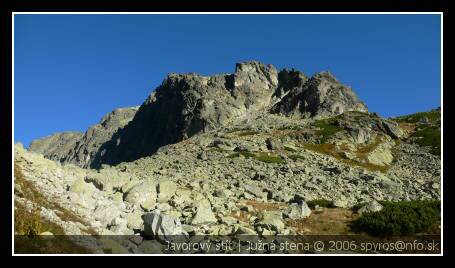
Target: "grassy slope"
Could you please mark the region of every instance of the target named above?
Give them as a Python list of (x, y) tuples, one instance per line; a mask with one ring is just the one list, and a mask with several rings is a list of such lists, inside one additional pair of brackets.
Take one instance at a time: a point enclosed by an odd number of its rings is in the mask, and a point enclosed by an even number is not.
[[(392, 119), (395, 121), (402, 124), (412, 125), (415, 131), (410, 135), (411, 141), (420, 145), (421, 146), (429, 146), (431, 149), (430, 153), (437, 155), (441, 155), (441, 129), (440, 131), (441, 112), (438, 110), (431, 110), (433, 111), (414, 113), (416, 114), (407, 115), (394, 118)], [(428, 119), (424, 122), (424, 118)]]

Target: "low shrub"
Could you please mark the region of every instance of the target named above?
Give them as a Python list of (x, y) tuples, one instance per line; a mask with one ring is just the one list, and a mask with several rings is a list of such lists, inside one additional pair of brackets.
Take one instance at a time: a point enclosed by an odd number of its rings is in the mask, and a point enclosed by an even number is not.
[(426, 231), (432, 226), (440, 221), (440, 201), (436, 201), (411, 201), (389, 202), (381, 202), (383, 209), (378, 212), (363, 213), (359, 218), (353, 221), (350, 225), (351, 229), (356, 232), (365, 232), (374, 236), (392, 236), (411, 235)]
[(414, 142), (418, 144), (421, 146), (427, 146), (431, 147), (431, 153), (436, 155), (440, 155), (441, 153), (441, 132), (439, 128), (437, 127), (431, 126), (429, 127), (425, 127), (419, 130), (418, 130), (412, 134), (412, 137), (416, 138)]
[(332, 201), (324, 199), (317, 199), (309, 201), (306, 202), (308, 206), (312, 209), (314, 209), (316, 206), (328, 208), (333, 208), (334, 206)]
[(340, 126), (336, 125), (336, 121), (332, 120), (321, 120), (317, 122), (313, 125), (320, 129), (317, 132), (318, 135), (321, 136), (320, 141), (320, 143), (324, 143), (332, 136), (338, 132), (344, 130)]
[(255, 156), (255, 159), (259, 161), (261, 161), (267, 163), (275, 163), (280, 164), (284, 163), (283, 159), (279, 158), (281, 157), (276, 156), (262, 155), (258, 155), (260, 156)]
[(357, 213), (358, 211), (359, 210), (367, 204), (366, 202), (360, 202), (362, 203), (358, 203), (352, 207), (351, 208), (352, 211)]
[(419, 112), (414, 114), (397, 117), (393, 119), (394, 121), (402, 123), (416, 123), (420, 121), (424, 118), (426, 117), (427, 118), (429, 122), (436, 122), (440, 120), (441, 118), (441, 112), (438, 110), (431, 110), (433, 111), (423, 112)]

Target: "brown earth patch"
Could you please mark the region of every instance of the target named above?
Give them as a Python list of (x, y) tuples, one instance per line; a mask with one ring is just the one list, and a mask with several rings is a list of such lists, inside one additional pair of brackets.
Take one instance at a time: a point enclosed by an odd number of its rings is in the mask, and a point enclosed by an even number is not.
[(289, 219), (285, 220), (285, 224), (293, 228), (299, 234), (329, 235), (340, 234), (353, 234), (349, 228), (349, 223), (358, 217), (358, 214), (355, 213), (348, 209), (338, 208), (323, 208), (321, 212), (314, 211), (309, 217), (304, 219), (294, 220)]

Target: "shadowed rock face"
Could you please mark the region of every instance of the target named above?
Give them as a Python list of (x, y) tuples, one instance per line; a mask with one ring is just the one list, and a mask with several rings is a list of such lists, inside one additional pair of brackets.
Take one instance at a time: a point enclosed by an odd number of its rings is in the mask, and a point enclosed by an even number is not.
[[(47, 144), (46, 146), (32, 146), (31, 150), (43, 153), (47, 157), (66, 163), (72, 163), (84, 167), (100, 168), (102, 164), (113, 165), (151, 155), (163, 146), (181, 141), (199, 133), (204, 132), (251, 119), (254, 115), (271, 112), (278, 114), (302, 117), (315, 116), (327, 116), (339, 114), (345, 111), (367, 111), (366, 106), (360, 101), (352, 90), (339, 82), (329, 73), (325, 72), (317, 74), (309, 79), (300, 71), (285, 69), (279, 72), (271, 65), (265, 65), (255, 60), (236, 64), (235, 73), (203, 76), (194, 73), (184, 74), (169, 74), (162, 83), (146, 100), (139, 108), (118, 109), (104, 117), (99, 124), (92, 127), (83, 135), (66, 137), (61, 135), (38, 143)], [(65, 144), (62, 140), (72, 140)], [(56, 148), (52, 146), (58, 140)]]
[(368, 112), (367, 108), (364, 104), (349, 87), (342, 85), (333, 75), (328, 72), (322, 72), (315, 75), (308, 80), (304, 82), (304, 77), (298, 79), (302, 82), (296, 84), (292, 89), (290, 89), (288, 94), (283, 97), (281, 101), (274, 105), (271, 110), (272, 112), (287, 115), (296, 115), (304, 117), (315, 116), (327, 116), (341, 114), (347, 111), (353, 111)]
[(41, 153), (47, 158), (65, 163), (71, 163), (83, 167), (89, 167), (91, 163), (91, 160), (98, 151), (101, 145), (110, 140), (114, 134), (118, 129), (123, 127), (131, 120), (138, 109), (138, 107), (130, 107), (128, 108), (119, 108), (107, 114), (101, 119), (100, 123), (89, 128), (85, 133), (69, 132), (57, 133), (51, 136), (36, 140), (31, 143), (29, 150), (33, 152)]
[(150, 155), (162, 146), (180, 141), (196, 134), (223, 126), (245, 117), (248, 113), (265, 109), (269, 104), (272, 96), (278, 85), (278, 73), (273, 66), (266, 66), (258, 62), (238, 63), (234, 74), (220, 75), (206, 77), (195, 74), (169, 74), (163, 82), (141, 106), (131, 123), (114, 135), (111, 141), (103, 145), (91, 165), (96, 168), (103, 164), (115, 164), (126, 161), (132, 161), (144, 156)]

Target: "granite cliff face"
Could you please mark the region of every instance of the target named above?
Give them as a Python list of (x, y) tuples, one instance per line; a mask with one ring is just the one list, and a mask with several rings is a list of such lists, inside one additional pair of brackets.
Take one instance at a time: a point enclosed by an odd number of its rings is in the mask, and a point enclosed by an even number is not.
[(308, 79), (302, 72), (285, 69), (279, 72), (274, 66), (253, 61), (236, 64), (234, 74), (223, 74), (205, 77), (197, 74), (169, 74), (162, 83), (137, 110), (134, 108), (115, 111), (99, 124), (91, 128), (71, 146), (40, 150), (34, 145), (30, 149), (65, 163), (73, 163), (83, 167), (93, 167), (98, 168), (103, 164), (116, 164), (126, 161), (130, 161), (153, 154), (161, 146), (178, 142), (199, 133), (220, 128), (243, 121), (248, 121), (261, 113), (273, 113), (303, 117), (336, 115), (348, 110), (367, 111), (366, 107), (356, 96), (352, 90), (342, 85), (331, 75), (327, 73), (318, 74)]

